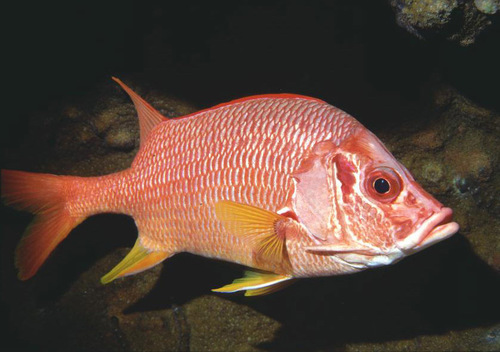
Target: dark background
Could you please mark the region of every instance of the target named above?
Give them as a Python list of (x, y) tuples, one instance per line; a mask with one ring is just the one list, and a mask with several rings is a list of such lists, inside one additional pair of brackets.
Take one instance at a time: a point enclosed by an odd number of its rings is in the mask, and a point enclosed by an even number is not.
[[(405, 123), (415, 117), (422, 105), (427, 103), (430, 88), (438, 82), (450, 84), (477, 104), (500, 111), (500, 63), (498, 25), (490, 26), (470, 48), (432, 37), (425, 41), (419, 40), (397, 25), (392, 10), (387, 1), (236, 1), (224, 3), (183, 1), (172, 3), (168, 1), (148, 2), (129, 1), (111, 2), (48, 2), (10, 4), (3, 7), (3, 107), (1, 135), (2, 146), (12, 145), (23, 136), (25, 122), (32, 112), (46, 110), (51, 105), (75, 96), (86, 95), (97, 85), (113, 76), (128, 79), (131, 85), (135, 76), (155, 88), (204, 108), (245, 95), (284, 92), (296, 93), (318, 97), (350, 113), (374, 131)], [(360, 293), (359, 282), (379, 282), (370, 287), (387, 287), (377, 292), (366, 292), (370, 298), (356, 311), (377, 316), (381, 310), (376, 303), (397, 300), (399, 293), (412, 291), (412, 283), (404, 277), (424, 275), (418, 268), (437, 266), (438, 274), (419, 291), (432, 296), (434, 290), (442, 294), (430, 306), (415, 307), (435, 320), (436, 327), (419, 330), (418, 322), (400, 327), (400, 320), (386, 323), (381, 332), (376, 330), (379, 325), (376, 319), (364, 323), (365, 340), (409, 337), (403, 328), (419, 333), (442, 333), (451, 328), (463, 328), (490, 323), (495, 319), (481, 302), (493, 302), (495, 291), (486, 292), (494, 275), (478, 258), (465, 263), (461, 269), (447, 267), (452, 263), (461, 263), (461, 256), (471, 256), (471, 249), (464, 238), (453, 238), (455, 251), (450, 255), (442, 245), (401, 263), (401, 270), (394, 272), (394, 268), (383, 269), (363, 280), (348, 277), (335, 279), (345, 289), (338, 291), (331, 285), (323, 292), (327, 278), (292, 286), (290, 296), (271, 296), (248, 304), (272, 316), (287, 319), (293, 312), (272, 308), (274, 301), (295, 295), (303, 311), (308, 312), (304, 318), (319, 324), (329, 320), (330, 309), (323, 310), (318, 302), (301, 303), (307, 300), (305, 286), (316, 292), (319, 301), (350, 296), (350, 291)], [(176, 262), (191, 263), (186, 273), (192, 277), (214, 277), (220, 268), (219, 264), (208, 265), (206, 260), (180, 256), (168, 264), (162, 277), (182, 275), (178, 270), (169, 270)], [(461, 277), (450, 277), (444, 281), (437, 281), (450, 272), (461, 272), (470, 279), (480, 271), (475, 287), (465, 287), (455, 302), (477, 302), (477, 306), (464, 308), (455, 316), (455, 307), (444, 298), (457, 294), (451, 288)], [(359, 320), (354, 316), (352, 321), (336, 321), (346, 341), (356, 340)], [(197, 282), (183, 288), (182, 295), (189, 291), (188, 300), (203, 293), (206, 286)], [(303, 335), (308, 339), (315, 338), (318, 347), (322, 347), (321, 327), (313, 326)], [(286, 345), (288, 336), (295, 335), (293, 324), (289, 333), (278, 337), (276, 344)], [(151, 293), (152, 301), (160, 302), (163, 292), (161, 286)], [(386, 288), (400, 279), (405, 285), (390, 291)], [(349, 305), (344, 305), (338, 316), (349, 316)], [(388, 315), (397, 316), (398, 303), (394, 305)], [(441, 255), (453, 259), (442, 267)], [(159, 308), (140, 302), (137, 309), (144, 305), (149, 309)], [(307, 324), (297, 323), (298, 331)]]
[[(113, 75), (121, 77), (131, 73), (139, 74), (156, 87), (204, 107), (246, 95), (276, 92), (290, 92), (315, 96), (326, 100), (347, 111), (365, 123), (371, 119), (379, 121), (404, 119), (409, 106), (418, 105), (426, 89), (426, 82), (436, 77), (452, 84), (469, 97), (487, 106), (499, 106), (499, 49), (498, 25), (490, 26), (472, 46), (465, 48), (442, 39), (421, 41), (397, 25), (391, 8), (386, 1), (238, 1), (221, 4), (210, 2), (172, 2), (106, 1), (100, 2), (84, 2), (9, 4), (3, 12), (6, 26), (3, 43), (4, 71), (3, 78), (5, 106), (11, 114), (3, 116), (11, 123), (22, 125), (23, 115), (71, 95), (83, 95), (94, 86)], [(12, 128), (2, 130), (2, 139), (14, 138)]]

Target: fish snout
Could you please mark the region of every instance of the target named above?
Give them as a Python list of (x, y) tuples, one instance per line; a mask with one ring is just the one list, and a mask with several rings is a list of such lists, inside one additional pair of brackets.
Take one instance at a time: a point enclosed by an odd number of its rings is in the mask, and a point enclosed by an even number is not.
[(405, 238), (397, 241), (396, 244), (398, 248), (408, 254), (411, 254), (417, 252), (449, 237), (456, 233), (459, 229), (458, 223), (452, 221), (453, 213), (452, 209), (447, 207), (441, 206), (439, 210), (426, 219), (416, 230)]
[(420, 204), (426, 209), (433, 212), (439, 212), (445, 206), (430, 194), (419, 184), (416, 181), (412, 180), (408, 188), (409, 193), (413, 195), (415, 199), (417, 199)]

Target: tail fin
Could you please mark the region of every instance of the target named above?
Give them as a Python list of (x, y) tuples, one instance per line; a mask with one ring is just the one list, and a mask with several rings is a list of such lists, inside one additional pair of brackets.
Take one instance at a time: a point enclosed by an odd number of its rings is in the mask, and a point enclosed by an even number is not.
[(8, 170), (1, 170), (1, 195), (6, 205), (12, 206), (20, 210), (25, 210), (36, 214), (35, 218), (27, 229), (16, 250), (16, 266), (19, 270), (18, 275), (19, 279), (26, 280), (32, 277), (54, 249), (68, 234), (71, 230), (84, 220), (84, 217), (77, 217), (71, 216), (66, 208), (66, 199), (65, 192), (73, 177), (69, 176), (60, 176)]

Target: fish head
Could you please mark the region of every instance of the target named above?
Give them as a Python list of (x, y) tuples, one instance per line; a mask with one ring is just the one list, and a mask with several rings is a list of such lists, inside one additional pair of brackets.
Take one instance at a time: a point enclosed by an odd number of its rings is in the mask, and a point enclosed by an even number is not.
[(458, 231), (459, 225), (452, 221), (452, 210), (444, 206), (418, 184), (408, 170), (398, 162), (377, 137), (363, 126), (359, 126), (352, 134), (339, 145), (327, 141), (318, 143), (294, 175), (296, 182), (296, 190), (294, 196), (294, 209), (298, 219), (306, 229), (317, 245), (306, 248), (311, 252), (331, 255), (351, 266), (359, 269), (390, 264), (449, 237)]

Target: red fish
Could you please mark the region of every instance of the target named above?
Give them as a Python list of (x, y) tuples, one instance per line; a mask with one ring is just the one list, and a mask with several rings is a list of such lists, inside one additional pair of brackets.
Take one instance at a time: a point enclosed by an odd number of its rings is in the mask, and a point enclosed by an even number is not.
[(3, 170), (1, 177), (2, 197), (6, 204), (35, 213), (35, 217), (16, 250), (16, 262), (21, 280), (31, 278), (53, 250), (74, 228), (88, 217), (98, 213), (121, 213), (133, 216), (139, 232), (134, 248), (118, 265), (102, 278), (103, 283), (145, 270), (181, 251), (243, 264), (251, 268), (244, 277), (213, 291), (223, 292), (246, 291), (246, 296), (269, 293), (296, 278), (354, 273), (364, 269), (393, 263), (457, 232), (459, 225), (451, 221), (452, 210), (445, 207), (419, 186), (405, 167), (392, 156), (379, 139), (348, 114), (318, 99), (290, 94), (251, 96), (175, 119), (167, 119), (119, 80), (114, 78), (131, 97), (139, 116), (141, 145), (131, 167), (120, 172), (100, 177), (76, 177)]

